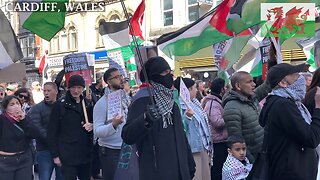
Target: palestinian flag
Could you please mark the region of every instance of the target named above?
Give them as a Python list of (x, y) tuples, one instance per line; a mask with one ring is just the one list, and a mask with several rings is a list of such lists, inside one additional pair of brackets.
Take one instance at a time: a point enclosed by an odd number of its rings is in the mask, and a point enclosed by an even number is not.
[(175, 56), (187, 56), (195, 53), (201, 49), (231, 38), (235, 35), (230, 31), (226, 27), (226, 18), (234, 1), (235, 0), (225, 0), (218, 6), (214, 9), (210, 11), (196, 21), (187, 26), (182, 28), (175, 32), (166, 34), (157, 39), (157, 44), (161, 51), (170, 57)]
[(130, 66), (131, 68), (130, 58), (134, 56), (134, 54), (129, 44), (130, 44), (129, 34), (128, 23), (127, 21), (118, 22), (108, 22), (102, 21), (99, 25), (99, 32), (102, 37), (104, 45), (108, 55), (109, 59), (109, 67), (114, 67), (120, 70), (123, 75), (127, 76), (126, 70), (125, 69), (125, 65)]
[(20, 45), (17, 40), (16, 35), (13, 30), (10, 23), (0, 8), (0, 69), (2, 69), (14, 63), (23, 58), (23, 55), (21, 50)]
[[(248, 28), (261, 23), (261, 3), (291, 3), (289, 4), (298, 3), (315, 3), (316, 7), (320, 5), (320, 1), (318, 0), (280, 0), (282, 1), (276, 0), (237, 0), (232, 7), (228, 16), (227, 25), (228, 29), (236, 33), (242, 32), (244, 30)], [(303, 14), (302, 12), (301, 15)]]
[[(319, 48), (316, 43), (320, 41), (320, 31), (319, 29), (315, 32), (315, 36), (308, 38), (302, 39), (297, 41), (297, 43), (303, 50), (307, 58), (307, 61), (306, 61), (312, 68), (317, 69), (319, 66), (316, 64), (320, 64), (320, 62), (317, 63), (315, 59), (316, 59), (314, 55), (315, 49), (317, 49)], [(319, 59), (316, 60), (319, 61)], [(318, 48), (315, 48), (316, 47)]]
[(239, 34), (232, 38), (213, 45), (214, 59), (214, 63), (217, 67), (219, 71), (218, 72), (218, 76), (219, 76), (224, 79), (228, 82), (228, 77), (231, 76), (234, 71), (232, 70), (232, 66), (239, 60), (241, 53), (241, 52), (249, 40), (252, 36), (252, 34), (250, 30), (245, 30), (245, 31)]
[[(145, 24), (144, 18), (145, 6), (145, 0), (142, 0), (141, 2), (134, 13), (130, 21), (130, 23), (134, 32), (134, 36), (138, 37), (137, 39), (139, 43), (138, 44), (145, 40), (143, 31)], [(131, 33), (130, 34), (131, 36)]]
[[(46, 2), (57, 2), (57, 11), (54, 12), (43, 11), (31, 12), (19, 12), (20, 24), (22, 24), (22, 27), (29, 30), (44, 39), (48, 41), (50, 41), (55, 35), (58, 32), (64, 27), (66, 12), (64, 3), (69, 2), (66, 0), (46, 0)], [(41, 2), (41, 0), (20, 0), (16, 3), (23, 2)], [(59, 9), (60, 12), (58, 12)]]
[[(266, 38), (262, 41), (260, 41), (259, 46), (256, 50), (254, 59), (252, 55), (250, 57), (246, 57), (246, 58), (251, 60), (249, 63), (242, 68), (245, 71), (249, 72), (252, 76), (253, 77), (261, 76), (262, 74), (262, 79), (264, 80), (266, 76), (267, 66), (267, 62), (270, 61), (277, 61), (277, 64), (282, 63), (282, 59), (281, 52), (280, 44), (277, 42), (275, 38), (266, 39)], [(273, 54), (271, 58), (270, 59), (270, 54)]]

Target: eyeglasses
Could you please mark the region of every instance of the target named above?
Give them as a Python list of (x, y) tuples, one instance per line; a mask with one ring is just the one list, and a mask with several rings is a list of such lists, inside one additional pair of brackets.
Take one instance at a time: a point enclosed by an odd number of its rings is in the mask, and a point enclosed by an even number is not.
[(108, 79), (109, 80), (115, 79), (120, 80), (124, 78), (123, 75), (117, 75), (113, 77)]

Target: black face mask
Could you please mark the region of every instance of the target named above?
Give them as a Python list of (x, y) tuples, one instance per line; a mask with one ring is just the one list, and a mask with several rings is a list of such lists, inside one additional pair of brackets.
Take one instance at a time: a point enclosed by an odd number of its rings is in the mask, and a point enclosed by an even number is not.
[(170, 73), (164, 76), (160, 75), (153, 75), (151, 79), (152, 80), (157, 83), (161, 84), (167, 88), (171, 89), (173, 85), (173, 75)]

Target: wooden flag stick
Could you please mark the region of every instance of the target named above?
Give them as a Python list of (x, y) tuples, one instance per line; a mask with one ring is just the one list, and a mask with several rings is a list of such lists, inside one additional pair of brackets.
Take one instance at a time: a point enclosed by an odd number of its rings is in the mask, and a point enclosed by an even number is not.
[(85, 117), (85, 122), (86, 124), (89, 123), (88, 117), (85, 104), (85, 100), (83, 98), (82, 103), (83, 112)]

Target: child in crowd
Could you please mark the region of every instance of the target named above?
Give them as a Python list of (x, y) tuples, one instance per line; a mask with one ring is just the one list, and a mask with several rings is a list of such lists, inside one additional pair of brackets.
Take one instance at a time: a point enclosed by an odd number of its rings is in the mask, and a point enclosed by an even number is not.
[(250, 171), (252, 167), (252, 163), (251, 165), (246, 157), (246, 146), (245, 142), (243, 138), (239, 136), (230, 136), (228, 139), (228, 156), (223, 166), (222, 173), (222, 180), (237, 180), (244, 179), (248, 176)]

